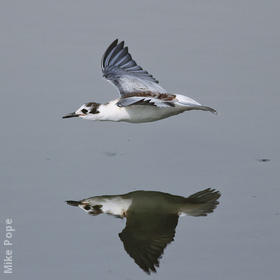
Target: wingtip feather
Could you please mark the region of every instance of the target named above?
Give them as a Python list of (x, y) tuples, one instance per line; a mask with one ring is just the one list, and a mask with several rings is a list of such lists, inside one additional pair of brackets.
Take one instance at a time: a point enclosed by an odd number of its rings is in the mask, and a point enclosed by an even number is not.
[(159, 85), (159, 81), (137, 64), (130, 54), (127, 47), (124, 41), (119, 42), (116, 38), (110, 45), (105, 52), (102, 58), (101, 63), (102, 72), (104, 77), (112, 82), (119, 88), (121, 95), (127, 92), (133, 92), (138, 90), (143, 91), (163, 92), (167, 92)]

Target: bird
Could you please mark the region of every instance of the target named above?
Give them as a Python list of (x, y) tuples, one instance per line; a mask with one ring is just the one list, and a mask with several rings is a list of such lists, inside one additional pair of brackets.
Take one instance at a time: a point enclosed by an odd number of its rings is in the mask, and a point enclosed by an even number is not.
[(82, 105), (74, 112), (63, 116), (63, 119), (77, 117), (88, 120), (139, 123), (152, 122), (182, 113), (185, 111), (196, 110), (208, 111), (212, 113), (217, 114), (216, 110), (210, 107), (202, 105), (193, 99), (189, 97), (179, 94), (168, 93), (164, 88), (160, 86), (158, 81), (150, 74), (135, 62), (128, 50), (128, 48), (123, 41), (119, 42), (117, 38), (110, 45), (105, 52), (102, 58), (101, 65), (103, 77), (118, 88), (121, 97), (104, 104), (93, 102), (89, 102)]
[(187, 197), (174, 195), (157, 191), (147, 191), (139, 190), (120, 195), (105, 195), (92, 197), (78, 201), (69, 200), (65, 202), (69, 205), (79, 207), (90, 215), (95, 216), (104, 213), (120, 218), (126, 218), (126, 226), (119, 235), (119, 237), (123, 243), (125, 250), (128, 254), (142, 270), (148, 274), (152, 272), (156, 272), (156, 268), (159, 267), (159, 259), (162, 257), (165, 247), (174, 240), (176, 228), (179, 216), (188, 215), (196, 217), (201, 216), (206, 216), (213, 211), (219, 203), (218, 200), (222, 193), (214, 189), (208, 188)]

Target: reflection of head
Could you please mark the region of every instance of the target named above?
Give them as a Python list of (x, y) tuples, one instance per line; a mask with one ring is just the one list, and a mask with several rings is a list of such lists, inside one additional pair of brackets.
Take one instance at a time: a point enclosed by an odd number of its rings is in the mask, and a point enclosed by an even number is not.
[(77, 201), (67, 201), (67, 205), (68, 204), (72, 206), (77, 206), (88, 213), (89, 214), (93, 215), (97, 215), (103, 213), (102, 209), (102, 205), (98, 204), (92, 205), (88, 203)]

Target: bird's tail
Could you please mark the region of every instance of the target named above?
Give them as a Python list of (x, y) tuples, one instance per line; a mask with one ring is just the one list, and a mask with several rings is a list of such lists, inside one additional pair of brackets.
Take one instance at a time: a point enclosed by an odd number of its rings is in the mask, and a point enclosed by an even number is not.
[(194, 104), (187, 106), (187, 109), (185, 110), (197, 110), (208, 111), (212, 113), (217, 115), (217, 111), (214, 109), (210, 107), (201, 105), (192, 105)]
[(214, 109), (210, 107), (206, 106), (198, 106), (198, 110), (208, 111), (212, 113), (217, 115), (217, 111)]
[(210, 213), (213, 212), (219, 203), (218, 200), (221, 195), (222, 194), (214, 189), (206, 188), (208, 189), (203, 190), (192, 195), (186, 198), (185, 202), (185, 206), (183, 207), (182, 212), (192, 216), (205, 216)]
[(176, 97), (177, 104), (182, 106), (186, 109), (184, 110), (197, 110), (208, 111), (212, 113), (217, 114), (217, 111), (214, 109), (210, 107), (206, 106), (204, 106), (199, 103), (193, 99), (186, 96), (177, 94)]

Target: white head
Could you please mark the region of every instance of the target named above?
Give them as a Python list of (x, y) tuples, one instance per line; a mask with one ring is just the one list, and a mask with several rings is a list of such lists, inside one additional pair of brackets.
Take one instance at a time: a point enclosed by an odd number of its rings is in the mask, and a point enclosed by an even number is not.
[(74, 112), (63, 116), (62, 118), (66, 118), (79, 117), (84, 119), (97, 120), (98, 120), (100, 116), (99, 113), (100, 113), (98, 109), (99, 109), (100, 105), (99, 103), (92, 102), (88, 102), (90, 103), (83, 104), (79, 109)]
[(103, 213), (104, 212), (102, 208), (104, 206), (98, 197), (93, 197), (93, 198), (81, 200), (82, 201), (66, 201), (67, 204), (73, 206), (77, 206), (86, 212), (91, 215), (98, 215)]
[(97, 215), (103, 213), (109, 214), (120, 217), (124, 217), (126, 212), (130, 206), (133, 200), (129, 199), (125, 199), (120, 196), (97, 196), (95, 197), (88, 198), (80, 201), (66, 201), (69, 205), (73, 206), (77, 206), (88, 213), (89, 214), (93, 215)]

